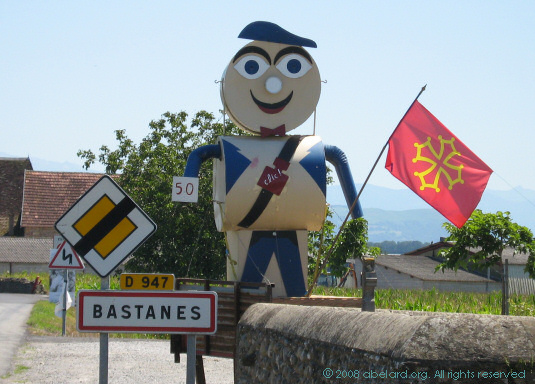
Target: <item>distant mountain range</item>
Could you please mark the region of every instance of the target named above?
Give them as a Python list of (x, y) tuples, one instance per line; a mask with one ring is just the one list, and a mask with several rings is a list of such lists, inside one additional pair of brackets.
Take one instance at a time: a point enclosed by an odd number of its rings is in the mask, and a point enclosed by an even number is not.
[[(361, 196), (361, 202), (364, 212), (364, 217), (368, 220), (369, 228), (369, 240), (373, 242), (379, 242), (387, 240), (398, 241), (405, 241), (416, 240), (424, 242), (435, 242), (448, 234), (442, 227), (443, 223), (447, 221), (444, 217), (428, 205), (408, 188), (399, 190), (371, 185), (367, 185)], [(529, 228), (535, 232), (535, 191), (521, 188), (506, 191), (486, 190), (478, 207), (484, 212), (510, 211), (513, 221)], [(344, 196), (340, 186), (327, 186), (327, 200), (335, 213), (332, 221), (338, 226), (343, 222), (348, 211)], [(356, 187), (360, 189), (360, 185)]]

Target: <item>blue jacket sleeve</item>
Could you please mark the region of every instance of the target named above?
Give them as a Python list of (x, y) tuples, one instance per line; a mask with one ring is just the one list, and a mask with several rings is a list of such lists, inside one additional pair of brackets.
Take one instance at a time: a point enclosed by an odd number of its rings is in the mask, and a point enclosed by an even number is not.
[(217, 158), (221, 158), (221, 147), (217, 144), (210, 145), (206, 145), (198, 148), (192, 151), (189, 155), (183, 177), (198, 177), (201, 164), (208, 159)]
[[(351, 208), (352, 205), (357, 196), (357, 192), (349, 166), (345, 153), (336, 146), (325, 145), (325, 150), (326, 160), (334, 165), (338, 178), (341, 184), (348, 208)], [(358, 218), (363, 216), (363, 214), (360, 201), (358, 201), (351, 213), (352, 219)]]

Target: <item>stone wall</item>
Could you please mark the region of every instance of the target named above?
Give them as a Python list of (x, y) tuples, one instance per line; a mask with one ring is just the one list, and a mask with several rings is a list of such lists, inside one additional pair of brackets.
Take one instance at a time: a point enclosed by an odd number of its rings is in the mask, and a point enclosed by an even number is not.
[(255, 383), (331, 383), (336, 382), (359, 383), (524, 383), (535, 382), (535, 319), (528, 317), (390, 311), (364, 312), (356, 308), (315, 307), (269, 304), (257, 304), (250, 307), (242, 317), (238, 325), (236, 359), (236, 384)]
[(6, 215), (0, 215), (0, 236), (3, 236), (9, 233), (10, 229), (10, 224), (9, 226), (10, 221), (9, 217)]

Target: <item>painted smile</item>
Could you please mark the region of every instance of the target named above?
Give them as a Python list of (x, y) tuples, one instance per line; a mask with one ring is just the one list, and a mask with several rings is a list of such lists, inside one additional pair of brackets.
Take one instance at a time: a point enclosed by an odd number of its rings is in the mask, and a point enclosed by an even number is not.
[(264, 112), (270, 114), (275, 114), (281, 112), (288, 104), (292, 98), (293, 96), (293, 91), (283, 100), (279, 102), (270, 104), (271, 103), (266, 103), (262, 102), (255, 98), (251, 90), (250, 92), (253, 100), (258, 107)]

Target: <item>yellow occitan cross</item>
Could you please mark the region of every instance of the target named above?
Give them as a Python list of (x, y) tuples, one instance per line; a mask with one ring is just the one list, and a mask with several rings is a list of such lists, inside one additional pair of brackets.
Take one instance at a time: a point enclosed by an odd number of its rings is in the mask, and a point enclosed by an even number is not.
[[(438, 153), (431, 143), (431, 137), (428, 137), (426, 142), (422, 143), (423, 144), (413, 143), (417, 150), (416, 157), (412, 159), (413, 164), (419, 161), (423, 161), (429, 164), (429, 168), (422, 172), (414, 172), (415, 176), (419, 177), (421, 183), (420, 190), (424, 190), (426, 188), (432, 188), (438, 193), (440, 190), (438, 183), (442, 175), (446, 178), (449, 184), (447, 189), (452, 190), (454, 185), (458, 183), (464, 184), (461, 173), (462, 173), (463, 165), (454, 166), (448, 162), (455, 156), (460, 156), (461, 154), (455, 148), (454, 144), (455, 138), (453, 137), (449, 140), (444, 140), (440, 134), (437, 139), (440, 141), (440, 150)], [(422, 155), (422, 150), (427, 147), (434, 157), (434, 159), (429, 158)], [(436, 170), (432, 184), (426, 181), (426, 177), (434, 172)], [(445, 149), (447, 143), (451, 149), (450, 153), (445, 154)], [(454, 179), (450, 173), (456, 173), (456, 177)]]

